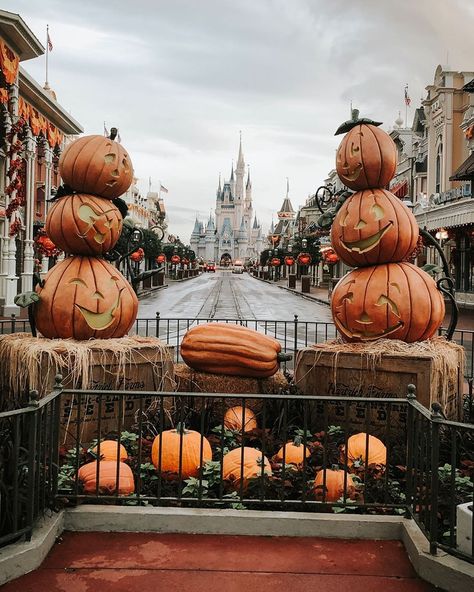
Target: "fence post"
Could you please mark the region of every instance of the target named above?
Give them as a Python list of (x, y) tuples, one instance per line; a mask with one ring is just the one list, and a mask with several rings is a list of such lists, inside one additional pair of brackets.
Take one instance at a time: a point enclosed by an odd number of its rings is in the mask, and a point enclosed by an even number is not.
[(416, 386), (410, 383), (407, 387), (407, 462), (406, 485), (406, 506), (405, 517), (409, 519), (412, 515), (413, 501), (414, 494), (413, 489), (414, 452), (414, 432), (415, 426), (414, 407), (412, 403), (416, 400)]
[(156, 315), (156, 322), (155, 333), (155, 337), (159, 338), (160, 319), (160, 313), (161, 312), (157, 311), (155, 317)]
[(50, 501), (53, 502), (57, 494), (58, 484), (59, 465), (60, 461), (59, 457), (60, 441), (60, 421), (61, 399), (61, 394), (64, 387), (62, 383), (63, 378), (61, 374), (56, 374), (54, 384), (52, 391), (56, 396), (52, 402), (52, 416), (53, 426), (51, 447), (52, 467), (52, 485), (50, 485), (50, 489), (51, 497)]
[(11, 333), (15, 333), (16, 327), (16, 316), (13, 312), (11, 315)]
[(36, 475), (37, 443), (38, 419), (38, 413), (39, 401), (38, 403), (39, 394), (37, 390), (30, 390), (28, 405), (31, 409), (29, 415), (30, 419), (28, 423), (29, 424), (28, 447), (28, 480), (26, 500), (27, 504), (27, 526), (29, 530), (26, 534), (26, 540), (30, 541), (35, 517), (35, 504), (36, 498), (35, 485)]
[(294, 313), (294, 334), (293, 353), (294, 355), (293, 360), (293, 364), (295, 367), (296, 362), (296, 358), (298, 347), (298, 315)]
[(438, 409), (433, 404), (430, 419), (431, 443), (431, 475), (430, 498), (430, 553), (436, 555), (437, 548), (438, 528), (438, 500), (439, 478), (438, 470), (439, 460), (439, 436), (440, 426), (443, 419)]

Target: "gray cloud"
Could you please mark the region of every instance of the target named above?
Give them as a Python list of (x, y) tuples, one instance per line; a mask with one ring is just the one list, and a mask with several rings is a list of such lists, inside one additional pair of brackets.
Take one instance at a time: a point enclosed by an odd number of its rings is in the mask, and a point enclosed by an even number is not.
[[(149, 177), (168, 186), (167, 204), (171, 230), (184, 238), (190, 235), (196, 210), (207, 213), (213, 207), (218, 173), (229, 174), (231, 159), (237, 157), (238, 131), (243, 130), (245, 156), (251, 167), (256, 211), (267, 225), (284, 197), (286, 176), (290, 177), (292, 202), (300, 205), (332, 168), (339, 139), (332, 136), (339, 123), (348, 117), (350, 100), (365, 114), (392, 125), (400, 109), (404, 117), (403, 90), (406, 82), (415, 108), (427, 85), (431, 83), (437, 63), (446, 63), (448, 49), (450, 65), (456, 69), (474, 69), (472, 26), (474, 7), (472, 0), (400, 0), (396, 1), (296, 0), (198, 0), (117, 0), (66, 2), (59, 0), (3, 0), (4, 9), (19, 12), (41, 40), (48, 21), (54, 47), (50, 62), (50, 81), (61, 103), (83, 124), (87, 133), (101, 133), (103, 121), (120, 126), (122, 138), (133, 158), (144, 191)], [(44, 79), (44, 61), (40, 58), (23, 64), (39, 81)]]

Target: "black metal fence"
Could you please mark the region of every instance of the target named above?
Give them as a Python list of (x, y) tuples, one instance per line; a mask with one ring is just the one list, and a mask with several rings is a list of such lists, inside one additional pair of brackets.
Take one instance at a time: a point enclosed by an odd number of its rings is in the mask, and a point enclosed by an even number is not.
[[(438, 547), (472, 562), (472, 524), (469, 550), (458, 547), (456, 507), (463, 502), (473, 502), (474, 458), (474, 425), (445, 421), (436, 411), (430, 412), (417, 403), (412, 386), (406, 399), (382, 399), (298, 395), (292, 392), (272, 395), (63, 390), (58, 382), (53, 393), (39, 402), (33, 396), (28, 408), (1, 414), (0, 477), (2, 517), (0, 545), (29, 534), (40, 512), (62, 504), (91, 503), (224, 508), (359, 513), (399, 513), (415, 519), (430, 542), (433, 554)], [(355, 416), (359, 421), (359, 432), (353, 430)]]

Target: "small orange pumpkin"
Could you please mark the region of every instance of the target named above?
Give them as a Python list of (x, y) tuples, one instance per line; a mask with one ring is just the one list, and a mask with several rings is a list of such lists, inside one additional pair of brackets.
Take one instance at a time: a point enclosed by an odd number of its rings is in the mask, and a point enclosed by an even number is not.
[(59, 163), (60, 175), (66, 185), (79, 192), (88, 193), (111, 199), (118, 197), (125, 193), (131, 185), (133, 178), (133, 167), (127, 152), (118, 142), (99, 135), (82, 136), (68, 145), (62, 154)]
[(371, 188), (385, 187), (395, 174), (397, 162), (397, 149), (391, 137), (382, 129), (372, 124), (363, 123), (353, 126), (343, 138), (337, 152), (336, 159), (336, 170), (341, 180), (346, 186), (355, 191)]
[[(111, 461), (116, 461), (118, 456), (117, 446), (119, 442), (112, 440), (105, 440), (100, 443), (100, 460)], [(120, 443), (120, 448), (119, 459), (121, 462), (127, 459), (128, 455), (126, 450), (124, 446)], [(99, 444), (91, 450), (91, 453), (97, 457), (99, 450)]]
[(275, 458), (278, 462), (282, 462), (285, 457), (285, 464), (291, 464), (299, 467), (304, 464), (304, 459), (309, 457), (311, 453), (309, 449), (303, 445), (302, 438), (298, 436), (292, 441), (288, 442), (283, 446), (280, 449), (275, 456)]
[(229, 429), (238, 432), (242, 432), (242, 427), (244, 424), (244, 432), (249, 432), (257, 428), (257, 420), (254, 412), (250, 409), (239, 406), (228, 408), (224, 416), (224, 426)]
[(395, 195), (382, 189), (371, 189), (356, 193), (347, 199), (337, 214), (331, 228), (331, 242), (334, 249), (339, 256), (348, 266), (363, 266), (402, 261), (406, 259), (414, 250), (417, 244), (419, 233), (418, 225), (414, 216), (404, 204)]
[[(346, 480), (346, 498), (353, 499), (356, 492), (352, 475), (334, 465), (332, 469), (320, 470), (316, 475), (314, 483), (314, 487), (316, 499), (322, 502), (323, 498), (327, 502), (337, 502), (344, 494), (344, 487), (345, 475), (347, 475)], [(326, 492), (324, 498), (324, 475), (326, 479), (325, 488)]]
[(119, 239), (122, 228), (122, 217), (118, 208), (107, 199), (91, 195), (77, 194), (63, 197), (54, 203), (48, 213), (46, 221), (46, 231), (48, 235), (58, 247), (67, 253), (82, 255), (93, 255), (100, 256), (111, 250)]
[(262, 462), (263, 464), (263, 474), (269, 476), (273, 474), (269, 460), (259, 451), (250, 447), (243, 447), (243, 464), (242, 461), (242, 447), (231, 450), (225, 455), (223, 461), (223, 479), (232, 482), (234, 489), (240, 489), (241, 480), (243, 479), (243, 490), (245, 491), (248, 485), (248, 480), (262, 476)]
[(126, 464), (122, 462), (119, 463), (119, 479), (117, 488), (117, 460), (104, 460), (98, 462), (94, 461), (81, 466), (78, 472), (78, 479), (82, 484), (85, 493), (95, 494), (97, 482), (97, 463), (99, 466), (99, 481), (98, 490), (99, 494), (106, 494), (110, 495), (116, 493), (123, 495), (128, 495), (134, 492), (134, 478), (131, 468)]
[[(383, 442), (376, 437), (371, 435), (368, 436), (368, 445), (366, 449), (367, 433), (358, 433), (348, 438), (347, 445), (347, 463), (350, 468), (357, 462), (365, 464), (367, 455), (367, 465), (375, 464), (386, 465), (387, 457), (387, 451)], [(344, 447), (341, 452), (341, 462), (344, 462), (345, 456)]]
[[(201, 441), (202, 443), (202, 464), (212, 460), (212, 450), (209, 441), (198, 432), (191, 430), (187, 430), (182, 426), (178, 425), (176, 429), (163, 431), (161, 435), (156, 436), (153, 442), (151, 455), (153, 464), (157, 470), (160, 468), (160, 437), (162, 446), (161, 461), (161, 471), (166, 477), (166, 474), (179, 474), (180, 467), (182, 479), (198, 476), (200, 465), (200, 461)], [(180, 448), (182, 451), (181, 468), (180, 465)]]

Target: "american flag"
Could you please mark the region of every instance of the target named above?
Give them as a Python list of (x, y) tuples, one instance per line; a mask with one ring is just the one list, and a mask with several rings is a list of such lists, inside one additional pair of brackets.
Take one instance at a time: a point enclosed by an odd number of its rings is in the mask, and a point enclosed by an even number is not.
[(411, 99), (408, 94), (408, 85), (406, 85), (404, 90), (404, 94), (405, 104), (406, 106), (410, 106), (411, 102)]
[(51, 52), (53, 49), (53, 45), (51, 41), (50, 35), (49, 34), (49, 30), (47, 33), (47, 42), (48, 50)]

